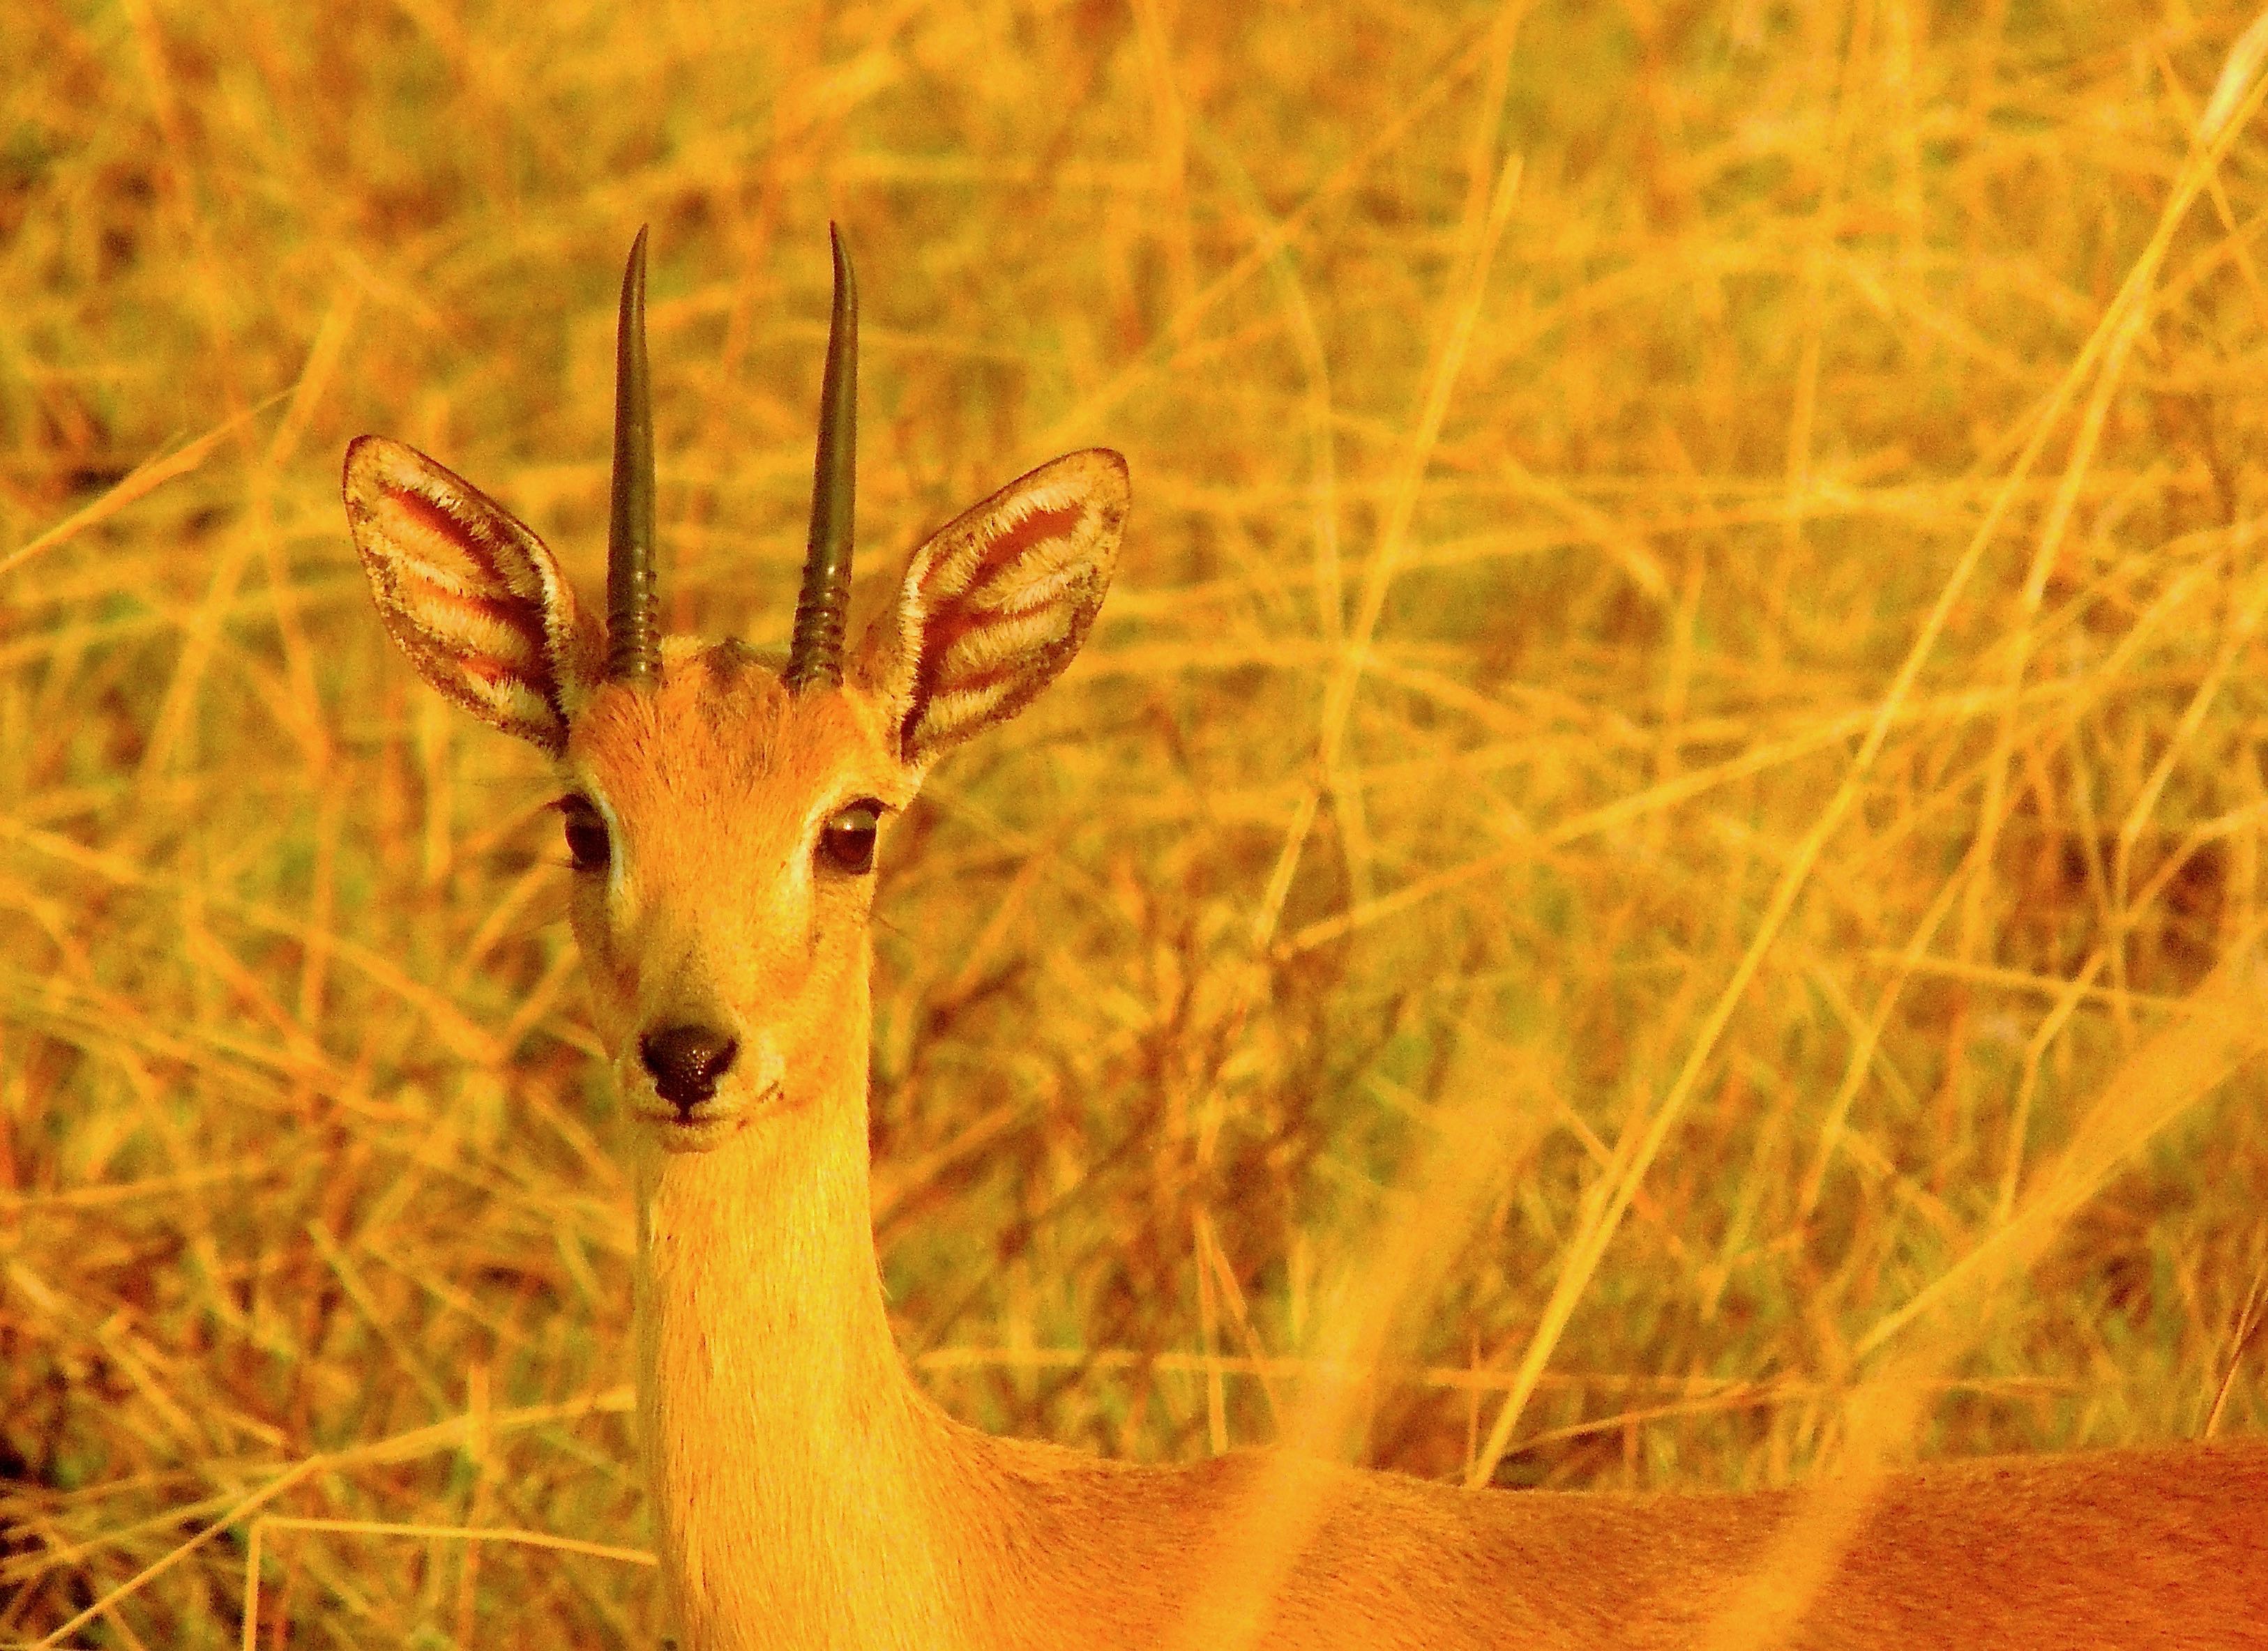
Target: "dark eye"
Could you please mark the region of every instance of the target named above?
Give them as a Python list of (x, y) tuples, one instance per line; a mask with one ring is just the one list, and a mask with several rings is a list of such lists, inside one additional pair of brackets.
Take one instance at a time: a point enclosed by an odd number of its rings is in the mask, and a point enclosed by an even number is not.
[(873, 870), (881, 804), (873, 800), (860, 800), (838, 810), (822, 825), (818, 841), (818, 857), (822, 869), (846, 876), (860, 876)]
[(610, 862), (610, 839), (603, 819), (588, 798), (571, 794), (558, 803), (563, 816), (564, 838), (574, 869), (579, 872), (605, 871)]

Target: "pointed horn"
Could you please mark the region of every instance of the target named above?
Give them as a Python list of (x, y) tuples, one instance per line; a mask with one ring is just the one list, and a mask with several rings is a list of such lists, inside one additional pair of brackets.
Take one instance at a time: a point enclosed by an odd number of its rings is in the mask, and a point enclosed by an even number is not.
[(851, 570), (855, 491), (857, 340), (857, 293), (850, 260), (838, 229), (830, 224), (834, 264), (834, 302), (821, 400), (807, 556), (797, 605), (792, 641), (784, 680), (792, 691), (812, 685), (832, 687), (840, 684)]
[(652, 681), (659, 669), (654, 552), (655, 480), (649, 370), (644, 332), (647, 231), (641, 227), (630, 254), (620, 299), (616, 359), (616, 402), (608, 561), (608, 648), (606, 674), (608, 679), (636, 684)]

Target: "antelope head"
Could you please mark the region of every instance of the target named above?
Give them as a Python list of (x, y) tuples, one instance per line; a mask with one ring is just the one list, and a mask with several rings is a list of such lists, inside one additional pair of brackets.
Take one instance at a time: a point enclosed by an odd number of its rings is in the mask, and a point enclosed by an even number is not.
[(846, 650), (854, 493), (857, 294), (848, 255), (836, 236), (834, 308), (821, 412), (808, 556), (785, 657), (739, 642), (661, 637), (657, 626), (652, 437), (644, 333), (644, 231), (629, 259), (621, 297), (608, 602), (603, 627), (580, 605), (549, 548), (503, 507), (436, 461), (398, 442), (364, 436), (349, 447), (342, 485), (351, 530), (387, 627), (431, 685), (493, 726), (535, 744), (554, 760), (572, 881), (571, 921), (587, 965), (599, 1027), (630, 1111), (667, 1152), (704, 1153), (777, 1117), (809, 1111), (855, 1082), (863, 1108), (868, 914), (879, 835), (942, 752), (1021, 708), (1062, 671), (1086, 634), (1108, 583), (1129, 498), (1123, 459), (1099, 448), (1059, 457), (966, 511), (919, 547), (890, 603)]

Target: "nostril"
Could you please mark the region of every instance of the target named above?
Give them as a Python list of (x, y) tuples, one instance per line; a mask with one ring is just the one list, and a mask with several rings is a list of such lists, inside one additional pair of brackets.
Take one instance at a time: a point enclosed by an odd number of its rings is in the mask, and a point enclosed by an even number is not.
[(684, 1112), (714, 1095), (718, 1079), (732, 1067), (738, 1052), (737, 1040), (717, 1028), (697, 1024), (682, 1024), (663, 1028), (641, 1038), (640, 1056), (662, 1097)]

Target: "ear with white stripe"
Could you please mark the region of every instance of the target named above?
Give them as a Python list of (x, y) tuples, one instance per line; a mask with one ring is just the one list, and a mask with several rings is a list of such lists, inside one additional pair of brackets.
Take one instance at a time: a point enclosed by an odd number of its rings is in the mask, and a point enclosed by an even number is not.
[(416, 450), (383, 437), (362, 437), (350, 444), (342, 488), (350, 526), (386, 627), (433, 687), (492, 725), (556, 754), (565, 748), (569, 715), (597, 677), (601, 644), (595, 628), (584, 619), (551, 554), (530, 530), (469, 483)]
[(1060, 673), (1082, 642), (1109, 584), (1129, 501), (1126, 466), (1117, 452), (1097, 449), (1064, 455), (1012, 483), (933, 535), (914, 556), (895, 605), (874, 621), (862, 642), (856, 679), (884, 708), (895, 724), (900, 756), (911, 768), (924, 769), (946, 748), (1016, 714)]

